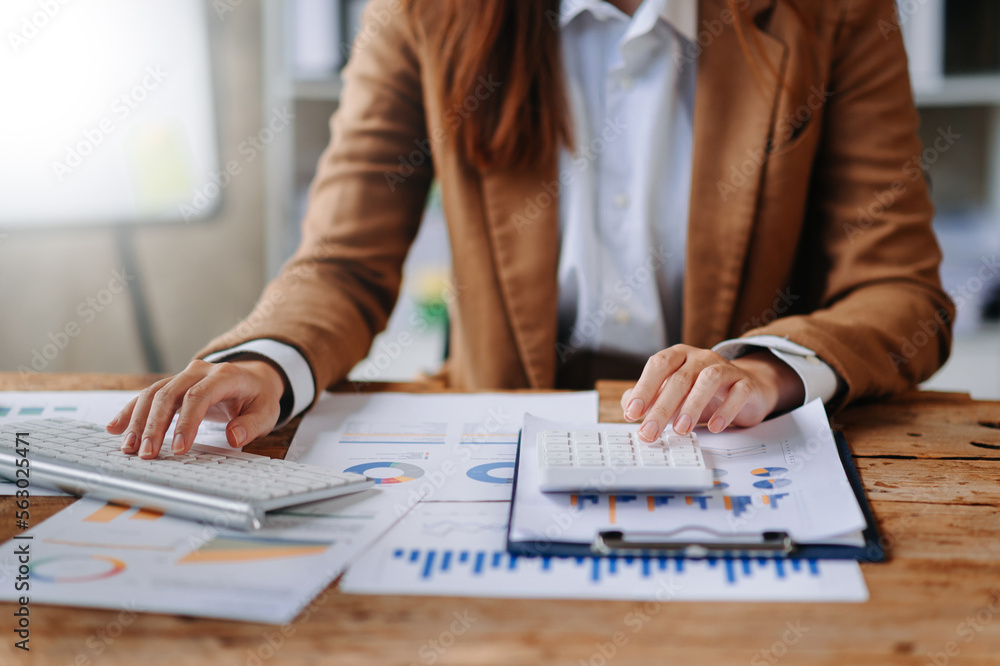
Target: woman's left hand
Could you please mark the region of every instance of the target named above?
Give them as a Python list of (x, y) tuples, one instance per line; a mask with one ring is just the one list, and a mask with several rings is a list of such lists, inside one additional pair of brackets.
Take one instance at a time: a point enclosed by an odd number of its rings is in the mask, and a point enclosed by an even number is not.
[(794, 370), (766, 349), (729, 361), (713, 351), (680, 344), (673, 346), (650, 357), (636, 385), (623, 393), (621, 404), (627, 421), (643, 421), (639, 431), (641, 440), (653, 442), (671, 420), (677, 434), (688, 434), (697, 423), (707, 421), (710, 432), (718, 433), (730, 425), (747, 426), (755, 425), (775, 411), (787, 409), (803, 402), (804, 388), (801, 380)]

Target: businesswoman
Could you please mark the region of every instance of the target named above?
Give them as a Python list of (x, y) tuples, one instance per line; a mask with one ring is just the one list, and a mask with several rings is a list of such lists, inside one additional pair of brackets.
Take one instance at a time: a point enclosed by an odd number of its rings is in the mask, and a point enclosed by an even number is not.
[(940, 254), (931, 230), (932, 210), (918, 161), (921, 149), (894, 0), (485, 0), (372, 0), (344, 77), (342, 104), (332, 120), (332, 141), (319, 162), (299, 248), (245, 322), (211, 343), (182, 373), (148, 387), (108, 425), (123, 436), (123, 450), (155, 457), (173, 415), (180, 414), (172, 449), (187, 450), (203, 417), (223, 419), (231, 445), (241, 446), (309, 406), (320, 391), (344, 378), (385, 324), (399, 290), (401, 265), (417, 228), (432, 179), (439, 180), (453, 253), (451, 351), (442, 373), (450, 385), (464, 389), (573, 387), (613, 373), (637, 380), (621, 401), (624, 412), (650, 440), (671, 423), (681, 433), (704, 421), (712, 431), (748, 425), (817, 397), (834, 410), (857, 398), (901, 391), (933, 373), (948, 356), (953, 309), (937, 277)]

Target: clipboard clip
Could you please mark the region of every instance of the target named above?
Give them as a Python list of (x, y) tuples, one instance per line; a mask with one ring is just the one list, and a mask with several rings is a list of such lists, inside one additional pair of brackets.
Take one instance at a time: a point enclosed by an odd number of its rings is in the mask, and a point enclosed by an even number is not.
[(602, 531), (597, 534), (591, 548), (594, 553), (602, 555), (663, 556), (692, 558), (725, 557), (768, 557), (777, 558), (790, 556), (795, 551), (795, 545), (788, 533), (781, 531), (765, 532), (753, 535), (735, 535), (748, 538), (744, 540), (720, 541), (716, 540), (668, 540), (672, 535), (695, 530), (709, 533), (718, 536), (718, 532), (700, 527), (687, 527), (671, 532), (638, 532), (627, 534), (621, 531)]

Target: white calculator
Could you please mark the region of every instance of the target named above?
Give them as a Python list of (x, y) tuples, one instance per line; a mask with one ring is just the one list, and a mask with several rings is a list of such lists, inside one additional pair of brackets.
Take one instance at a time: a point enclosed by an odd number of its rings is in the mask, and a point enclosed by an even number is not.
[(571, 430), (546, 430), (539, 432), (537, 443), (541, 491), (550, 492), (650, 492), (699, 491), (711, 489), (713, 485), (713, 473), (706, 465), (695, 433), (685, 436), (667, 433), (652, 443), (643, 442), (634, 431), (607, 431), (596, 429)]

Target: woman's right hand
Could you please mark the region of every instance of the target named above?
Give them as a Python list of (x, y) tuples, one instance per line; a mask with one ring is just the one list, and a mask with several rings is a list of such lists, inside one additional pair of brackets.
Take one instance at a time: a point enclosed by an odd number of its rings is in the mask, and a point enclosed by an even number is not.
[(285, 389), (284, 375), (271, 361), (254, 358), (216, 364), (194, 359), (180, 374), (159, 381), (145, 389), (125, 406), (105, 427), (110, 434), (124, 434), (122, 452), (129, 454), (137, 453), (143, 459), (155, 458), (159, 454), (166, 433), (176, 413), (178, 417), (171, 445), (172, 453), (184, 453), (191, 449), (202, 419), (226, 422), (226, 437), (231, 447), (238, 448), (271, 431), (276, 424), (280, 414), (280, 401)]

